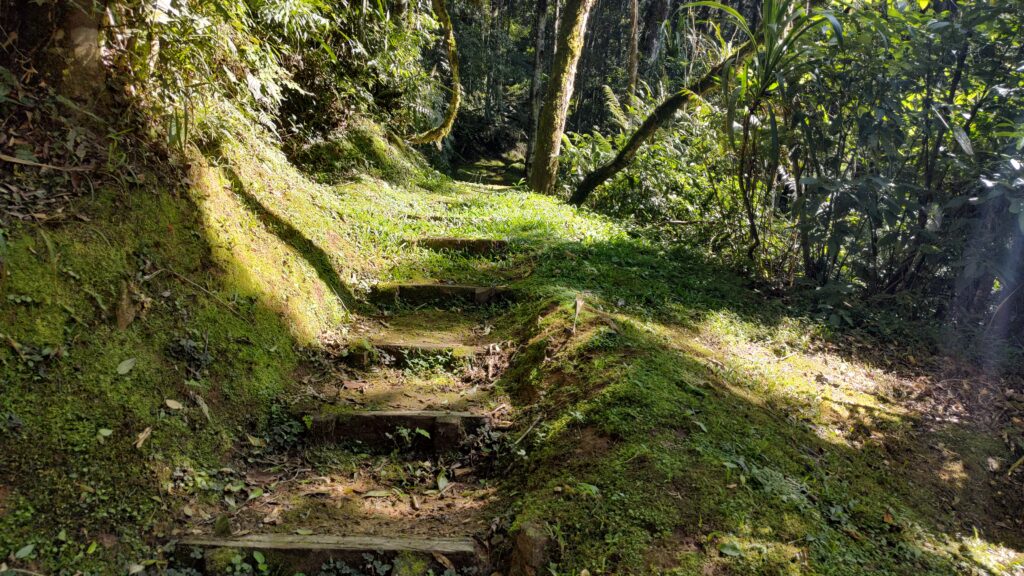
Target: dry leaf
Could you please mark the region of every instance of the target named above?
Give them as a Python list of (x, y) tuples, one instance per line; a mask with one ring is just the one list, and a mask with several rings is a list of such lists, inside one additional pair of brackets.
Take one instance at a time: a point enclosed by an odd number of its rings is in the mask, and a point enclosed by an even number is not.
[(204, 400), (199, 394), (193, 393), (192, 396), (193, 399), (200, 408), (203, 414), (209, 422), (212, 422), (212, 418), (210, 414), (210, 411), (208, 406)]
[(122, 287), (121, 296), (117, 308), (116, 313), (117, 329), (123, 331), (135, 320), (138, 311), (138, 307), (131, 295), (128, 283), (122, 283)]
[(178, 401), (171, 399), (166, 399), (165, 404), (169, 409), (174, 410), (181, 410), (185, 407)]
[(434, 551), (433, 556), (435, 560), (448, 570), (455, 572), (455, 567), (451, 560), (450, 560), (444, 555)]
[(262, 519), (262, 523), (268, 525), (277, 525), (281, 523), (281, 507), (276, 507), (271, 510), (272, 511)]
[(152, 433), (153, 429), (152, 427), (148, 427), (137, 435), (137, 439), (134, 444), (137, 449), (141, 449), (146, 441), (149, 439)]

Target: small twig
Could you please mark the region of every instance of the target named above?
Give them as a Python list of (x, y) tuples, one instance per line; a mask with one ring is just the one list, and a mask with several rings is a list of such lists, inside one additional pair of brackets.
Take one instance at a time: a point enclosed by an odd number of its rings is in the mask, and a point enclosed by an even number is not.
[(794, 351), (787, 355), (777, 359), (778, 360), (775, 361), (780, 363), (799, 353), (799, 351)]
[(1008, 476), (1012, 475), (1014, 471), (1024, 463), (1024, 456), (1020, 457), (1008, 470), (1007, 475)]
[(1008, 303), (1016, 294), (1019, 291), (1024, 287), (1024, 282), (1021, 282), (996, 308), (993, 312), (989, 321), (987, 324), (988, 328), (993, 324), (997, 316), (1000, 312), (1004, 305)]
[(538, 416), (535, 420), (530, 426), (511, 446), (515, 446), (519, 444), (533, 429), (542, 420), (542, 416)]
[(225, 307), (234, 315), (241, 320), (246, 321), (246, 319), (229, 304), (208, 289), (171, 269), (167, 269), (171, 274), (183, 281), (204, 292), (220, 304)]
[(0, 333), (0, 337), (6, 340), (9, 345), (17, 354), (22, 361), (26, 360), (25, 359), (21, 344), (8, 335)]
[(91, 171), (96, 168), (92, 165), (88, 166), (66, 167), (35, 162), (26, 160), (0, 153), (0, 159), (8, 162), (32, 167), (53, 169), (54, 170), (69, 172), (82, 172)]

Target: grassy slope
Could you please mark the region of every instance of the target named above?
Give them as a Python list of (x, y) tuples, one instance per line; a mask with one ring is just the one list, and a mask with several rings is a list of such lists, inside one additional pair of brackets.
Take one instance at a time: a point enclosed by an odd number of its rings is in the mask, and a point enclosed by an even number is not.
[[(964, 491), (985, 484), (984, 457), (1006, 454), (1001, 441), (956, 426), (919, 440), (906, 434), (917, 415), (890, 401), (878, 369), (807, 352), (816, 328), (751, 294), (732, 275), (701, 263), (699, 256), (633, 238), (614, 223), (536, 195), (451, 183), (395, 149), (371, 126), (362, 126), (344, 143), (323, 144), (300, 154), (312, 174), (302, 174), (257, 135), (244, 133), (192, 162), (189, 190), (105, 190), (75, 208), (91, 221), (12, 230), (0, 311), (4, 334), (19, 345), (0, 350), (4, 383), (0, 398), (0, 555), (34, 546), (24, 558), (41, 568), (68, 566), (116, 571), (149, 556), (143, 546), (151, 536), (170, 536), (190, 500), (220, 496), (224, 488), (209, 480), (247, 433), (273, 438), (269, 414), (274, 399), (287, 394), (302, 350), (343, 327), (348, 316), (363, 310), (357, 296), (373, 282), (410, 279), (505, 280), (530, 295), (504, 321), (526, 344), (503, 382), (519, 402), (531, 457), (512, 470), (522, 495), (513, 526), (536, 525), (549, 536), (552, 572), (783, 574), (963, 573), (1012, 558), (992, 521), (949, 514), (942, 501), (956, 481)], [(436, 254), (407, 245), (409, 237), (442, 234), (509, 238), (518, 246), (511, 257), (498, 263)], [(940, 469), (907, 475), (898, 463), (930, 442), (944, 442), (964, 478), (948, 478)], [(146, 308), (126, 330), (116, 330), (116, 309), (126, 282)], [(972, 520), (985, 528), (978, 537), (959, 534)], [(132, 370), (120, 376), (116, 367), (129, 357), (137, 360)], [(150, 426), (153, 433), (140, 450), (131, 445)], [(202, 345), (183, 353), (182, 338)], [(182, 401), (183, 411), (167, 407), (167, 399)], [(335, 186), (339, 174), (358, 178)], [(585, 305), (575, 319), (577, 294)]]
[[(1002, 527), (985, 462), (987, 456), (1010, 457), (998, 436), (955, 424), (931, 433), (913, 433), (920, 416), (890, 399), (901, 382), (883, 369), (815, 350), (822, 329), (745, 289), (739, 279), (680, 248), (666, 248), (632, 237), (612, 222), (572, 211), (547, 197), (486, 189), (442, 191), (406, 205), (406, 195), (391, 196), (390, 238), (407, 237), (415, 232), (508, 238), (520, 244), (518, 252), (500, 265), (407, 249), (392, 259), (391, 277), (484, 280), (499, 274), (530, 296), (505, 319), (528, 343), (503, 382), (523, 408), (522, 426), (537, 419), (530, 461), (517, 467), (524, 488), (515, 527), (535, 524), (550, 536), (552, 571), (558, 574), (664, 572), (675, 574), (949, 574), (991, 569), (998, 574), (1024, 558), (991, 542), (1022, 543), (1019, 533)], [(444, 205), (444, 220), (427, 225), (407, 217), (438, 201)], [(948, 503), (970, 494), (983, 495), (979, 510), (949, 512)], [(933, 443), (948, 446), (945, 463), (926, 456)], [(908, 474), (909, 462), (935, 467)], [(574, 323), (577, 294), (585, 305)]]

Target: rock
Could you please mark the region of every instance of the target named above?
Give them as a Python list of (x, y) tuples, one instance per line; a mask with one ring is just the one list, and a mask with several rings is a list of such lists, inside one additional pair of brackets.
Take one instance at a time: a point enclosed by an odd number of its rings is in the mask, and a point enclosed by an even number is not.
[(544, 526), (535, 522), (528, 522), (522, 526), (515, 537), (514, 547), (508, 572), (509, 576), (537, 576), (544, 573), (548, 558), (548, 551), (550, 543), (550, 538)]
[(227, 515), (219, 515), (215, 521), (213, 529), (216, 536), (221, 537), (226, 537), (230, 536), (232, 532), (230, 520)]

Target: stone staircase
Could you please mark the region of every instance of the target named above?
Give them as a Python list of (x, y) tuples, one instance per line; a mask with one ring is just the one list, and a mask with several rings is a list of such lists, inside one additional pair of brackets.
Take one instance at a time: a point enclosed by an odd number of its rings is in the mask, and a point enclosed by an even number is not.
[[(375, 304), (394, 313), (364, 319), (354, 326), (341, 357), (347, 377), (327, 384), (316, 407), (310, 410), (305, 445), (336, 460), (360, 462), (351, 473), (319, 475), (298, 463), (252, 472), (257, 481), (266, 481), (266, 496), (213, 527), (203, 525), (178, 543), (179, 556), (205, 575), (220, 575), (238, 558), (262, 557), (270, 574), (293, 575), (377, 574), (387, 566), (390, 575), (490, 574), (495, 569), (489, 556), (489, 532), (501, 502), (497, 480), (460, 461), (457, 453), (473, 440), (508, 425), (510, 403), (496, 394), (494, 383), (507, 364), (508, 346), (494, 339), (488, 321), (496, 306), (514, 300), (515, 292), (503, 286), (476, 286), (442, 283), (412, 283), (380, 286), (370, 296)], [(459, 251), (481, 258), (499, 258), (509, 247), (502, 240), (423, 238), (409, 243), (433, 250)], [(425, 370), (431, 377), (416, 376)]]

